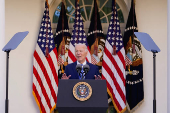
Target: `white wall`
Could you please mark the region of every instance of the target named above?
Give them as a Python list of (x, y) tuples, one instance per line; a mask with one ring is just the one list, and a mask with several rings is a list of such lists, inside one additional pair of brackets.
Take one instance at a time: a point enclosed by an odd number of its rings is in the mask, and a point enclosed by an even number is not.
[(5, 0), (0, 0), (0, 59), (2, 59), (0, 62), (0, 113), (4, 113), (5, 111), (5, 97), (6, 99), (5, 94), (5, 79), (6, 81), (5, 77), (6, 78), (5, 68), (6, 70), (5, 59), (5, 54), (6, 56), (5, 52), (2, 51), (2, 49), (5, 45)]
[[(136, 12), (139, 31), (140, 32), (144, 32), (148, 33), (159, 47), (161, 50), (161, 52), (157, 54), (156, 59), (156, 91), (157, 109), (157, 113), (167, 113), (167, 0), (136, 0)], [(145, 98), (144, 102), (135, 113), (152, 113), (153, 107), (153, 54), (147, 51), (143, 48), (143, 59), (144, 79), (144, 94)]]
[(6, 17), (5, 27), (6, 31), (5, 32), (6, 42), (8, 42), (13, 35), (17, 32), (25, 31), (29, 31), (29, 33), (19, 46), (14, 50), (10, 52), (9, 71), (9, 113), (39, 113), (39, 111), (38, 106), (37, 106), (32, 94), (32, 77), (33, 79), (32, 70), (33, 54), (38, 36), (41, 20), (43, 14), (44, 8), (44, 0), (6, 0), (5, 7), (5, 19)]
[[(9, 76), (9, 112), (14, 113), (38, 113), (39, 110), (32, 95), (32, 58), (38, 34), (44, 6), (44, 0), (5, 0), (5, 19), (6, 17), (5, 24), (5, 42), (8, 42), (13, 35), (17, 32), (22, 31), (27, 31), (31, 32), (28, 35), (18, 47), (18, 48), (10, 53)], [(156, 60), (157, 68), (156, 74), (157, 78), (156, 82), (157, 86), (157, 113), (167, 113), (167, 0), (136, 0), (136, 12), (138, 24), (139, 31), (148, 33), (150, 35), (160, 48), (161, 52), (157, 54)], [(144, 94), (145, 98), (144, 102), (134, 113), (152, 113), (153, 107), (153, 64), (152, 53), (148, 52), (143, 47), (143, 56), (144, 78)]]
[[(168, 93), (167, 94), (167, 106), (170, 106), (170, 96), (169, 97), (168, 95), (170, 95), (170, 82), (169, 83), (170, 79), (170, 70), (168, 70), (167, 73), (167, 85), (168, 83), (167, 87), (167, 91)], [(167, 10), (168, 12), (168, 18), (166, 19), (168, 19), (167, 23), (168, 21), (167, 26), (168, 24), (167, 31), (169, 31), (170, 29), (170, 0), (168, 0), (168, 4), (167, 2), (168, 6)], [(167, 55), (168, 53), (167, 57), (169, 58), (170, 56), (170, 50), (169, 52), (170, 48), (170, 32), (166, 33), (168, 34), (167, 41)], [(168, 59), (167, 60), (167, 64), (168, 62), (167, 66), (169, 69), (170, 65), (170, 59)], [(167, 113), (170, 113), (170, 107), (167, 107)]]

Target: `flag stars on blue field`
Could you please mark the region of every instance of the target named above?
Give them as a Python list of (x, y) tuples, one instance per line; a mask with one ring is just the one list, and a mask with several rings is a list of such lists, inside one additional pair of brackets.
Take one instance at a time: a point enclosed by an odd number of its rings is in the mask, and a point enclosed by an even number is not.
[(50, 48), (53, 48), (52, 44), (51, 46), (50, 44)]
[[(123, 47), (122, 36), (120, 31), (120, 27), (118, 19), (118, 16), (116, 10), (115, 10), (114, 14), (112, 14), (111, 20), (109, 26), (107, 39), (111, 46), (114, 46), (115, 44), (116, 48), (116, 52), (117, 52)], [(115, 6), (114, 8), (116, 8)]]
[(41, 39), (38, 39), (39, 42), (41, 42)]
[(42, 42), (45, 42), (45, 39), (43, 39)]
[(73, 39), (76, 41), (77, 41), (77, 38)]
[(117, 37), (116, 40), (119, 40), (119, 37)]
[(108, 37), (108, 40), (110, 40), (110, 37)]
[(79, 38), (79, 42), (80, 41), (83, 39)]
[(84, 44), (88, 43), (86, 41), (86, 35), (83, 28), (83, 22), (81, 16), (80, 10), (78, 2), (76, 3), (77, 5), (75, 13), (75, 20), (73, 21), (75, 21), (73, 26), (74, 28), (73, 32), (72, 30), (72, 35), (71, 42), (74, 46), (76, 42), (77, 43), (86, 43)]
[(46, 35), (46, 34), (44, 34), (43, 36), (45, 39)]
[(78, 34), (81, 36), (82, 34), (83, 33)]

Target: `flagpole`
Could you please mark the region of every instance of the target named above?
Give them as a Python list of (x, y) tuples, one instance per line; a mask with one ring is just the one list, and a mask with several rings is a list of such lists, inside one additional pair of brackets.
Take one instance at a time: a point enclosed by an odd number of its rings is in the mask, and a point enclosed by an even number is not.
[[(61, 44), (62, 42), (61, 47), (62, 45), (61, 51), (61, 55), (63, 55), (64, 54), (65, 56), (65, 45), (64, 34), (64, 30), (63, 32), (64, 28), (64, 4), (63, 0), (62, 1), (62, 39)], [(60, 67), (62, 71), (61, 70), (61, 74), (64, 70), (63, 69), (63, 63), (61, 63), (61, 67)]]
[[(76, 2), (76, 12), (74, 13), (77, 13), (78, 9), (77, 8), (79, 0), (74, 1)], [(76, 34), (77, 41), (76, 41), (78, 44), (78, 33), (76, 28), (76, 30), (77, 36)], [(76, 24), (77, 22), (77, 20), (78, 19), (76, 19), (78, 15), (75, 14)], [(77, 23), (76, 25), (77, 28)]]
[[(94, 41), (97, 42), (95, 41), (97, 37), (97, 31), (96, 33), (97, 29), (97, 11), (96, 0), (94, 0), (95, 4), (94, 2), (95, 9), (94, 7), (95, 13), (95, 27), (94, 25), (95, 29), (95, 36)], [(95, 45), (97, 45), (96, 43)]]
[(94, 29), (95, 33), (94, 36), (94, 55), (98, 56), (98, 48), (97, 43), (98, 45), (97, 36), (97, 4), (96, 0), (94, 0), (95, 4), (94, 2), (94, 8), (95, 12), (94, 10), (95, 16), (95, 22)]
[[(45, 50), (45, 56), (48, 57), (49, 53), (49, 49), (47, 45), (48, 45), (48, 43), (47, 41), (45, 46), (47, 46)], [(46, 21), (47, 26), (46, 29), (46, 40), (48, 40), (48, 31), (47, 28), (48, 30), (48, 25), (49, 21)], [(48, 0), (46, 0), (46, 2), (49, 10), (49, 7)], [(46, 16), (47, 16), (47, 15), (46, 14)]]
[(49, 8), (48, 0), (46, 0), (48, 8)]
[(135, 53), (135, 49), (134, 38), (134, 6), (135, 8), (134, 4), (135, 6), (135, 1), (131, 0), (133, 1), (133, 27), (132, 25), (133, 29), (132, 27), (133, 31), (132, 44), (132, 53)]
[(62, 1), (62, 8), (61, 6), (62, 12), (62, 39), (64, 35), (63, 29), (64, 31), (64, 8), (63, 4), (64, 6), (63, 0)]
[[(114, 11), (115, 13), (115, 8), (116, 0), (114, 0), (113, 7), (113, 21), (114, 23), (115, 21), (115, 14)], [(116, 39), (115, 37), (113, 48), (113, 55), (116, 55)], [(113, 23), (113, 29), (115, 26), (115, 24)], [(117, 32), (115, 30), (117, 29), (112, 30), (114, 31), (112, 32)], [(116, 34), (113, 34), (113, 36), (114, 38)]]

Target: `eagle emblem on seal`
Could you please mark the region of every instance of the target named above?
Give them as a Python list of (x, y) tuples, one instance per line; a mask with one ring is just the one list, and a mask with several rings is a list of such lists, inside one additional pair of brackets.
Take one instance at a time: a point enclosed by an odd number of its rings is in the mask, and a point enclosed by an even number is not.
[(90, 85), (88, 83), (84, 82), (78, 82), (73, 88), (73, 94), (76, 99), (80, 101), (84, 101), (89, 99), (91, 97), (92, 93), (92, 89)]

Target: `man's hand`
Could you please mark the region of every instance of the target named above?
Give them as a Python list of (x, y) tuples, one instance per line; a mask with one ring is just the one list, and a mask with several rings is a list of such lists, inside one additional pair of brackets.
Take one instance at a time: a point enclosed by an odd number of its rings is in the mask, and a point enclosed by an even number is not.
[(101, 76), (99, 74), (98, 76), (94, 75), (96, 81), (97, 80), (102, 80)]
[(64, 73), (61, 78), (62, 79), (68, 79), (72, 76), (70, 75), (67, 77), (65, 73)]

